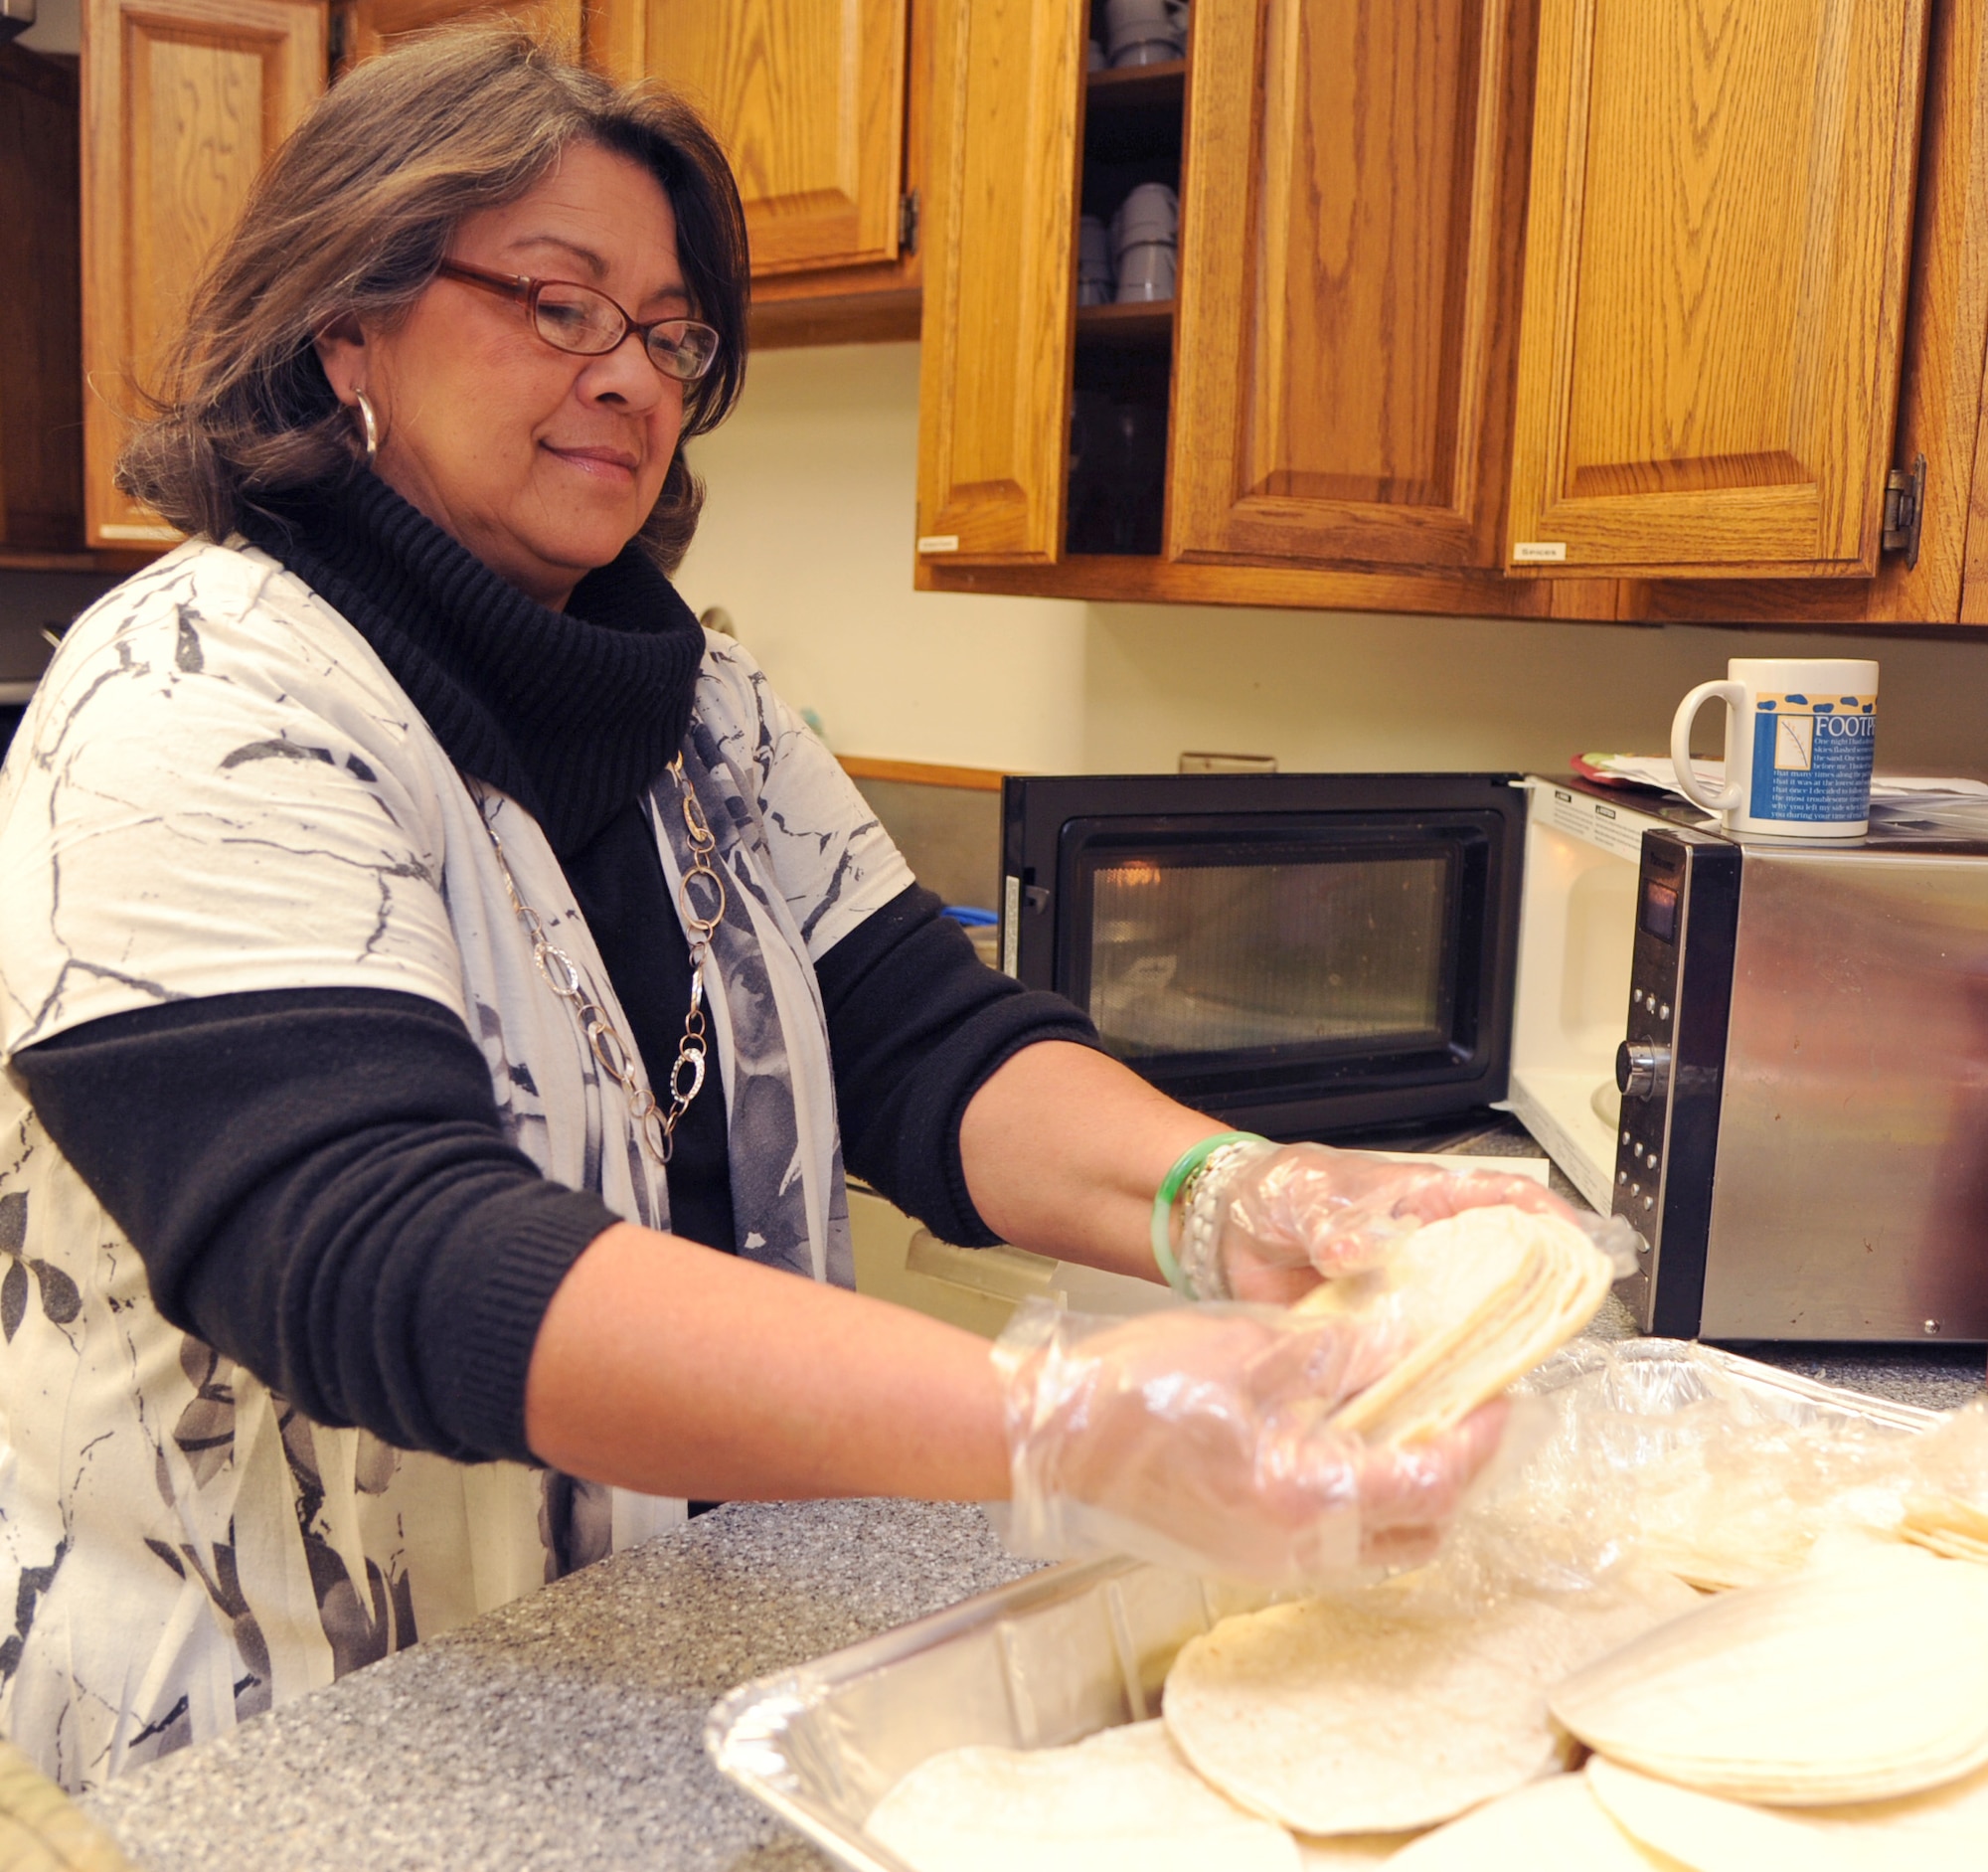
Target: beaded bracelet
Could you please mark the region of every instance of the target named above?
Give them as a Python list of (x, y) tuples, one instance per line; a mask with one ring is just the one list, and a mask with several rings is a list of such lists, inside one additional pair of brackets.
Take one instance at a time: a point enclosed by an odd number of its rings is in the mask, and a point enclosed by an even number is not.
[(1190, 1300), (1196, 1296), (1173, 1252), (1171, 1237), (1172, 1205), (1186, 1183), (1216, 1151), (1231, 1144), (1265, 1142), (1257, 1133), (1224, 1132), (1200, 1139), (1180, 1155), (1162, 1181), (1154, 1199), (1151, 1227), (1151, 1244), (1156, 1264), (1173, 1291)]

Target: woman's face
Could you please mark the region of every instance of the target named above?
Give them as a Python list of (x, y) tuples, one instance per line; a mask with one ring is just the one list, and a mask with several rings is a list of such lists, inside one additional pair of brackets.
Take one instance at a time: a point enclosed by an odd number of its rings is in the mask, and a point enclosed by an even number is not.
[[(355, 317), (337, 322), (317, 342), (333, 392), (349, 407), (363, 390), (379, 419), (380, 444), (374, 470), (412, 504), (529, 596), (558, 608), (586, 571), (612, 561), (646, 520), (659, 495), (682, 425), (684, 385), (661, 374), (632, 335), (604, 356), (564, 353), (537, 336), (525, 306), (454, 279), (436, 278), (401, 320), (384, 330)], [(467, 216), (449, 247), (450, 258), (497, 272), (585, 282), (608, 295), (638, 322), (690, 314), (669, 199), (653, 175), (626, 157), (585, 142), (569, 148), (556, 169), (520, 201)]]

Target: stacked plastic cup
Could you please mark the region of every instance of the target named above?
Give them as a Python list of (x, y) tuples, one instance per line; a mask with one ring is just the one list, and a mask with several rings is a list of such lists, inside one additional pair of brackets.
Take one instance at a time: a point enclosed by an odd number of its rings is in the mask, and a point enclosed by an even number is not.
[(1111, 241), (1115, 259), (1116, 299), (1117, 303), (1171, 301), (1176, 291), (1179, 202), (1174, 190), (1161, 182), (1141, 184), (1129, 193), (1111, 221)]
[(1188, 9), (1187, 0), (1105, 0), (1106, 34), (1110, 67), (1118, 68), (1165, 63), (1180, 59), (1185, 51)]
[(1096, 217), (1086, 215), (1079, 218), (1078, 231), (1077, 302), (1081, 306), (1101, 305), (1112, 301), (1115, 287), (1109, 234), (1103, 222)]

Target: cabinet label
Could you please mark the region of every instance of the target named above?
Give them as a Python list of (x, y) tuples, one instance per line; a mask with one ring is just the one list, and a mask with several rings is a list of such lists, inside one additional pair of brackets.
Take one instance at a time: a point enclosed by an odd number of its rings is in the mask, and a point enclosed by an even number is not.
[(1565, 563), (1567, 559), (1567, 547), (1565, 542), (1530, 542), (1523, 541), (1514, 543), (1512, 556), (1514, 563)]
[(915, 550), (920, 554), (937, 554), (956, 553), (959, 549), (959, 537), (955, 535), (931, 535), (918, 537)]

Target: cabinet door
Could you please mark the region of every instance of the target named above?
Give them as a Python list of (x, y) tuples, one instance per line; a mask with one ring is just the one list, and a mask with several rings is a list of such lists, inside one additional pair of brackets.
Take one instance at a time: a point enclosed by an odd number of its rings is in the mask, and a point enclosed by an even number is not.
[(894, 260), (900, 252), (909, 0), (607, 0), (598, 20), (589, 22), (596, 58), (619, 77), (647, 75), (680, 91), (703, 111), (724, 144), (743, 193), (755, 277)]
[(1057, 561), (1062, 538), (1074, 314), (1077, 122), (1087, 10), (1067, 0), (939, 0), (934, 18), (920, 383), (918, 549), (956, 563), (1041, 564)]
[(323, 89), (326, 72), (325, 11), (316, 0), (85, 0), (83, 65), (85, 98), (83, 168), (84, 368), (87, 382), (84, 434), (86, 514), (91, 545), (175, 541), (177, 532), (113, 487), (111, 475), (127, 416), (139, 408), (179, 330), (192, 285), (215, 243), (231, 228), (261, 165)]
[(1544, 0), (1512, 491), (1514, 564), (1654, 576), (1868, 576), (1875, 573), (1897, 398), (1926, 27), (1926, 0)]
[(348, 0), (334, 8), (341, 34), (340, 70), (377, 55), (398, 38), (460, 18), (488, 18), (494, 14), (508, 15), (558, 43), (579, 49), (582, 32), (582, 0)]
[(1533, 0), (1196, 0), (1183, 214), (1169, 556), (1190, 560), (1266, 557), (1282, 561), (1496, 568), (1509, 438), (1511, 343), (1519, 286), (1516, 232), (1525, 197)]
[(83, 542), (81, 421), (78, 85), (75, 70), (19, 47), (0, 45), (0, 168), (11, 198), (0, 216), (0, 278), (33, 283), (16, 295), (0, 335), (0, 545), (32, 551), (73, 551)]

